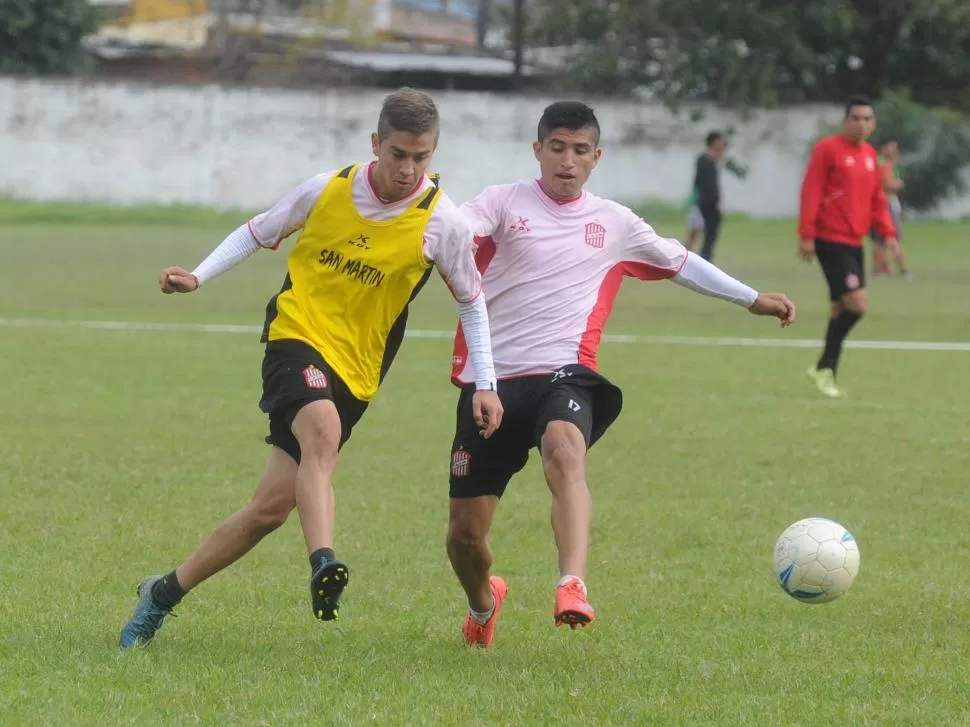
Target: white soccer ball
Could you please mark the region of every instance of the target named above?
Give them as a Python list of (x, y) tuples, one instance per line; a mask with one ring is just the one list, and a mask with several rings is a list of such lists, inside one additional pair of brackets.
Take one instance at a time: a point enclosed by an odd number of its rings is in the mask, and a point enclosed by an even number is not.
[(774, 570), (781, 587), (792, 597), (802, 602), (815, 604), (830, 602), (844, 595), (860, 571), (860, 552), (854, 537), (839, 523), (826, 518), (812, 517), (794, 522), (777, 539), (774, 550)]

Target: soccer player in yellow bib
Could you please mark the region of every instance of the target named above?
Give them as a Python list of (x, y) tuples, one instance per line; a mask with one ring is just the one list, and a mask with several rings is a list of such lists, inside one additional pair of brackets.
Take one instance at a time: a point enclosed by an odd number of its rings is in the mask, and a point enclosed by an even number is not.
[(405, 88), (386, 97), (372, 141), (375, 162), (351, 165), (313, 177), (285, 195), (275, 206), (236, 229), (192, 272), (173, 266), (161, 271), (160, 286), (163, 293), (189, 293), (263, 248), (276, 249), (288, 235), (303, 230), (288, 257), (288, 270), (281, 289), (268, 303), (262, 340), (266, 345), (262, 367), (263, 389), (260, 407), (269, 417), (270, 458), (251, 502), (223, 522), (187, 560), (167, 575), (145, 578), (138, 587), (138, 605), (119, 637), (122, 649), (148, 645), (172, 610), (189, 590), (242, 557), (297, 508), (310, 559), (313, 616), (325, 621), (337, 619), (340, 597), (351, 572), (334, 554), (334, 495), (332, 479), (339, 451), (379, 387), (401, 343), (409, 305), (436, 266), (457, 300), (476, 373), (475, 415), (486, 438), (500, 426), (503, 410), (497, 395), (487, 314), (473, 251), (473, 232), (454, 203), (439, 189), (437, 177), (425, 174), (438, 141), (439, 119), (435, 103), (424, 93)]

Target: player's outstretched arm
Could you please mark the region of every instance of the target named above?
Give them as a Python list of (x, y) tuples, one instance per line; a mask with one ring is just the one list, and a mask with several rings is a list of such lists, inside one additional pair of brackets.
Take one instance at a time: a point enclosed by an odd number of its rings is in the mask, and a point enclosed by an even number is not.
[(159, 283), (161, 291), (165, 294), (192, 292), (199, 287), (199, 282), (197, 277), (192, 273), (179, 266), (171, 266), (163, 269), (160, 274)]
[(270, 209), (258, 215), (232, 232), (191, 273), (178, 266), (164, 268), (161, 273), (159, 282), (162, 292), (167, 294), (192, 292), (200, 287), (207, 281), (225, 272), (249, 258), (254, 253), (263, 248), (276, 250), (282, 240), (303, 227), (321, 193), (333, 176), (333, 171), (312, 177), (288, 192)]
[(795, 306), (785, 295), (776, 293), (759, 294), (756, 290), (729, 275), (698, 255), (688, 252), (686, 260), (680, 270), (671, 280), (677, 284), (699, 293), (743, 306), (756, 315), (772, 316), (780, 319), (782, 327), (786, 327), (795, 322)]
[(699, 255), (686, 250), (682, 244), (676, 240), (659, 236), (654, 229), (632, 211), (627, 210), (631, 223), (625, 254), (632, 274), (644, 280), (668, 279), (693, 291), (739, 305), (758, 315), (773, 315), (781, 319), (783, 328), (792, 324), (795, 318), (795, 306), (783, 295), (774, 293), (761, 295), (754, 289), (729, 275)]
[(787, 327), (795, 323), (796, 312), (794, 303), (784, 294), (776, 293), (766, 293), (760, 295), (748, 309), (752, 314), (778, 318), (781, 322), (782, 327)]
[(161, 271), (159, 282), (161, 290), (164, 294), (193, 292), (205, 282), (223, 273), (245, 260), (262, 247), (253, 235), (247, 223), (236, 229), (191, 272), (179, 266), (167, 267)]

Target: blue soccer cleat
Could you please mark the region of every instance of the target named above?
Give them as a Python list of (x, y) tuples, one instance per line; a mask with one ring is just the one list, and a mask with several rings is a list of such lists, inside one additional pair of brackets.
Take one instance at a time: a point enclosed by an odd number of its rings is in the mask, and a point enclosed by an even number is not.
[(157, 605), (152, 598), (152, 587), (163, 577), (159, 576), (150, 576), (142, 581), (137, 588), (138, 601), (133, 614), (131, 618), (121, 631), (120, 638), (120, 647), (124, 649), (143, 648), (151, 642), (162, 625), (165, 617), (171, 614), (171, 609), (164, 608)]

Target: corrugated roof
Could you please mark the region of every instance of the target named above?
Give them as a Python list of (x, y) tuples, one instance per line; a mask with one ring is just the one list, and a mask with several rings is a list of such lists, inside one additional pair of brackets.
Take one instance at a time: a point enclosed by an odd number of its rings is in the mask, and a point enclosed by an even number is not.
[[(341, 50), (326, 52), (326, 57), (335, 62), (353, 67), (385, 72), (394, 71), (419, 71), (445, 73), (457, 73), (487, 76), (498, 76), (511, 75), (514, 71), (514, 62), (501, 58), (421, 53), (384, 52)], [(524, 66), (522, 70), (523, 75), (531, 76), (537, 73), (531, 66)]]

